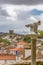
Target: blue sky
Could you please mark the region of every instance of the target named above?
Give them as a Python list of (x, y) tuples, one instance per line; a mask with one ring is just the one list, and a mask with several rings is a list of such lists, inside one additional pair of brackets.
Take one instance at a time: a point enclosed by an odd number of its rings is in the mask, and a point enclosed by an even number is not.
[(17, 5), (13, 4), (8, 4), (4, 3), (6, 4), (2, 3), (4, 4), (0, 4), (0, 32), (8, 32), (8, 31), (13, 29), (16, 33), (24, 34), (25, 33), (29, 33), (30, 32), (28, 28), (25, 27), (26, 24), (28, 24), (36, 22), (39, 20), (41, 21), (41, 26), (38, 28), (43, 30), (43, 5), (42, 4), (30, 5), (26, 5), (20, 4), (22, 5), (18, 4), (20, 5), (16, 4)]

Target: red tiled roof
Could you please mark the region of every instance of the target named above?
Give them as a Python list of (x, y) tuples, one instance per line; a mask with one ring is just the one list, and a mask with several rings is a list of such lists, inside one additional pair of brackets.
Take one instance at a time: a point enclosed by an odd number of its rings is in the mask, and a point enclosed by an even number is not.
[(23, 51), (25, 49), (23, 48), (14, 48), (9, 50), (18, 51)]
[(25, 42), (22, 41), (17, 44), (24, 45), (25, 45)]
[(15, 60), (16, 58), (16, 56), (9, 54), (0, 54), (0, 60)]

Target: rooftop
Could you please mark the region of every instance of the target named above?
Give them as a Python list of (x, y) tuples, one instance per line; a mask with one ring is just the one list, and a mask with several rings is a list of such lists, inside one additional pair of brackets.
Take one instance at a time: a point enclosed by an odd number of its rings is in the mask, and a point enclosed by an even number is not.
[(9, 54), (0, 54), (0, 60), (15, 60), (16, 58), (16, 56)]
[(23, 51), (25, 49), (23, 48), (13, 48), (9, 50), (16, 51)]

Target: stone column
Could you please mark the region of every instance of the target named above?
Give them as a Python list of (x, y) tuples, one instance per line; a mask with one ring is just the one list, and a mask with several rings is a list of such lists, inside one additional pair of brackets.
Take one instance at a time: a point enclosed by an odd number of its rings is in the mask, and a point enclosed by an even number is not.
[(31, 50), (31, 65), (36, 65), (36, 39), (32, 39), (32, 43)]

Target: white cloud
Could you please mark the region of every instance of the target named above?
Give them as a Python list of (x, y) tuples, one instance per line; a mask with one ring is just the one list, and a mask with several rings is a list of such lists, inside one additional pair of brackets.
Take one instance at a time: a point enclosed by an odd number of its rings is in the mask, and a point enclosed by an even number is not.
[(43, 14), (41, 14), (39, 18), (40, 18), (41, 21), (43, 21)]
[[(9, 5), (9, 4), (4, 4), (2, 5), (2, 9), (6, 10), (7, 13), (8, 13), (9, 17), (6, 17), (6, 19), (14, 21), (16, 20), (17, 21), (17, 18), (19, 17), (19, 19), (21, 18), (22, 20), (24, 19), (22, 19), (24, 17), (26, 18), (29, 15), (31, 14), (29, 12), (32, 11), (34, 9), (40, 10), (43, 11), (43, 5), (40, 4), (40, 5), (34, 5), (34, 6), (31, 6), (31, 5)], [(33, 16), (30, 16), (31, 19), (37, 21)], [(26, 12), (28, 12), (28, 14), (26, 14)], [(25, 13), (24, 13), (25, 12)], [(41, 14), (42, 15), (42, 14)], [(21, 16), (21, 17), (20, 17)]]
[(2, 9), (6, 10), (7, 14), (8, 12), (9, 17), (6, 17), (6, 19), (14, 21), (15, 20), (17, 20), (18, 14), (22, 16), (22, 18), (23, 18), (22, 14), (23, 16), (22, 12), (29, 11), (33, 9), (35, 7), (33, 6), (21, 5), (8, 5), (4, 4), (6, 5), (2, 5)]
[(7, 13), (12, 17), (16, 17), (17, 16), (16, 12), (15, 12), (13, 7), (9, 6), (11, 7), (7, 6), (6, 9)]
[(16, 18), (12, 17), (6, 17), (7, 20), (16, 21)]
[(17, 17), (18, 10), (19, 11), (31, 11), (32, 9), (43, 10), (43, 5), (33, 5), (35, 6), (27, 5), (12, 5), (4, 4), (3, 6), (2, 4), (2, 9), (5, 9), (10, 16), (13, 17)]
[(31, 16), (30, 19), (36, 21), (38, 20), (33, 16)]
[(14, 10), (19, 10), (24, 11), (31, 10), (35, 7), (34, 6), (22, 5), (5, 5), (2, 7), (9, 8), (10, 8)]
[(3, 10), (4, 8), (10, 17), (8, 18), (7, 16), (7, 20), (8, 19), (14, 20), (17, 19), (18, 13), (20, 13), (20, 11), (23, 12), (27, 11), (31, 11), (32, 9), (43, 10), (43, 5), (33, 5), (35, 6), (27, 5), (15, 5), (3, 4), (2, 7)]
[(4, 4), (3, 6), (2, 4), (2, 9), (6, 9), (6, 10), (9, 14), (10, 15), (15, 16), (13, 15), (17, 12), (15, 12), (16, 10), (23, 11), (29, 11), (33, 9), (42, 10), (43, 10), (43, 5), (39, 4), (41, 5), (14, 5)]
[(43, 5), (38, 5), (34, 6), (37, 10), (39, 10), (43, 11)]
[(41, 5), (3, 5), (3, 7), (6, 7), (11, 8), (15, 10), (25, 10), (23, 11), (31, 10), (35, 8), (41, 10), (43, 10), (43, 5), (39, 4)]
[[(7, 13), (8, 13), (9, 17), (6, 17), (7, 21), (0, 23), (0, 24), (7, 25), (7, 23), (10, 25), (12, 25), (12, 27), (14, 27), (14, 28), (20, 28), (21, 29), (22, 26), (24, 28), (26, 23), (27, 24), (27, 23), (29, 24), (31, 21), (33, 23), (36, 22), (37, 20), (43, 20), (43, 15), (42, 14), (39, 16), (36, 17), (32, 15), (30, 15), (31, 13), (28, 12), (32, 11), (32, 9), (37, 9), (37, 10), (40, 10), (43, 11), (43, 5), (28, 6), (28, 5), (2, 5), (2, 9), (6, 10)], [(30, 18), (29, 15), (30, 15)], [(42, 6), (40, 7), (40, 6)], [(26, 20), (26, 19), (28, 19)], [(30, 20), (31, 19), (31, 20)], [(9, 20), (9, 21), (8, 20)], [(8, 22), (7, 22), (8, 21)], [(12, 21), (12, 22), (11, 22)]]

